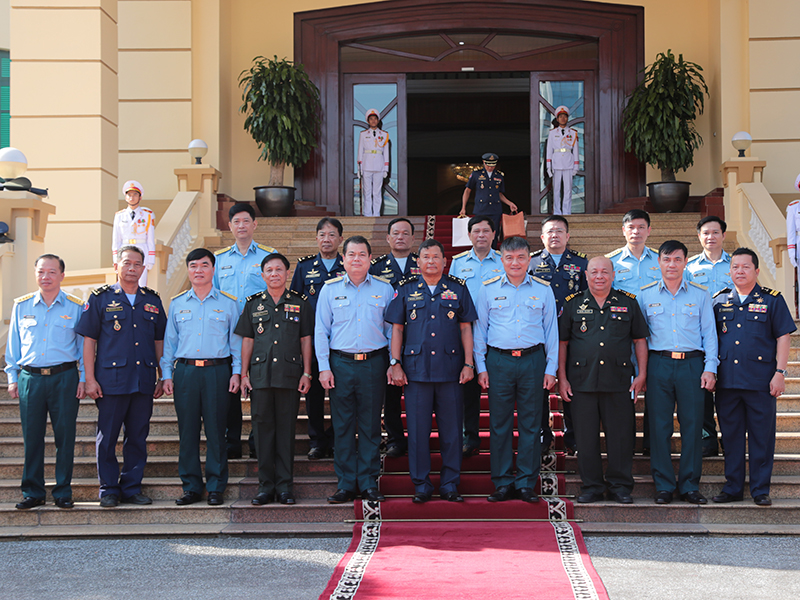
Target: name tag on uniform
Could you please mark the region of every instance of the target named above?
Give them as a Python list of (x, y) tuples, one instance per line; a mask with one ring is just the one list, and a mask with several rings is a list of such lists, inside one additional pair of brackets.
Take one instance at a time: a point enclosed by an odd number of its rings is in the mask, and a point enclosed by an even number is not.
[(22, 325), (28, 327), (35, 326), (37, 323), (36, 319), (34, 315), (26, 315), (22, 317), (21, 323)]
[(191, 314), (191, 310), (189, 309), (184, 309), (179, 311), (179, 314), (184, 314), (186, 313)]
[(630, 272), (630, 269), (621, 269), (616, 273), (626, 273)]
[(234, 266), (231, 265), (227, 265), (220, 267), (221, 270), (225, 270), (230, 269)]
[(106, 312), (122, 311), (123, 309), (122, 305), (119, 303), (115, 301), (112, 302), (112, 303), (106, 306)]
[(719, 312), (734, 312), (734, 308), (731, 306), (720, 305)]
[(625, 313), (629, 312), (627, 307), (619, 306), (611, 306), (609, 311), (616, 313)]
[(508, 298), (505, 296), (500, 296), (493, 299), (496, 301), (501, 300), (505, 300)]
[(335, 297), (335, 300), (343, 300), (347, 299), (347, 296), (339, 296)]
[(593, 309), (579, 309), (575, 312), (578, 314), (591, 314), (593, 313)]
[(647, 305), (649, 306), (647, 307), (651, 308), (656, 307), (660, 307), (661, 305), (661, 303), (651, 303)]
[(536, 273), (549, 271), (551, 269), (547, 266), (539, 266), (535, 268), (535, 271)]
[(468, 272), (472, 272), (473, 269), (471, 268), (463, 268), (459, 271), (463, 273)]
[(307, 273), (306, 276), (307, 278), (318, 277), (320, 274), (319, 270), (313, 269)]

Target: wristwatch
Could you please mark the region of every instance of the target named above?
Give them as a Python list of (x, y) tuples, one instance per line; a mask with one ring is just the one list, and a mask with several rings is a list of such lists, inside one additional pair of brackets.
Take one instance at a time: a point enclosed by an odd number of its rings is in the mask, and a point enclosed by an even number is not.
[(788, 371), (783, 369), (777, 368), (776, 368), (775, 372), (779, 373), (785, 376), (788, 374)]
[(400, 365), (401, 364), (399, 360), (394, 358), (391, 358), (390, 361), (390, 366)]
[(465, 363), (465, 367), (475, 370), (475, 366), (471, 364), (467, 363)]

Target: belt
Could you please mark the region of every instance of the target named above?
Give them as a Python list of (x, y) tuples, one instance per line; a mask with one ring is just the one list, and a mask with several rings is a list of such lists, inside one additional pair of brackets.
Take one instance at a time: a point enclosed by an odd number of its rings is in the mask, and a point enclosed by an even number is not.
[(543, 348), (543, 344), (540, 343), (534, 346), (528, 348), (522, 349), (502, 349), (490, 346), (488, 348), (502, 354), (509, 355), (517, 357), (525, 356)]
[(363, 353), (348, 353), (333, 349), (330, 350), (335, 355), (357, 361), (363, 361), (378, 355), (386, 352), (387, 351), (386, 347), (369, 352)]
[(73, 361), (50, 367), (41, 368), (29, 366), (21, 366), (21, 369), (29, 373), (46, 376), (54, 375), (63, 372), (67, 371), (76, 367), (77, 363)]
[(214, 366), (224, 364), (229, 364), (231, 360), (230, 356), (225, 358), (211, 359), (194, 359), (178, 358), (177, 362), (193, 366), (200, 367)]
[(682, 360), (691, 358), (704, 357), (706, 352), (702, 351), (675, 352), (667, 351), (652, 351), (651, 349), (650, 354), (653, 354), (677, 360)]
[(554, 149), (554, 151), (559, 152), (566, 152), (571, 151), (571, 148), (556, 148), (558, 149)]

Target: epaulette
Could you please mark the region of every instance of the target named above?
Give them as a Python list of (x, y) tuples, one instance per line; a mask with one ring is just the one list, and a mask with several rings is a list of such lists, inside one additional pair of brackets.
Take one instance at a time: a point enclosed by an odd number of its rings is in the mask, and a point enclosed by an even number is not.
[(587, 254), (583, 253), (583, 252), (570, 249), (569, 252), (580, 258), (585, 259), (587, 258)]
[(501, 279), (502, 276), (497, 276), (495, 277), (490, 279), (483, 282), (483, 285), (487, 285), (491, 283), (495, 282)]
[(297, 259), (297, 262), (300, 263), (316, 257), (316, 254), (311, 254), (313, 255), (310, 255), (303, 257)]
[(142, 287), (142, 289), (146, 292), (152, 293), (158, 297), (160, 297), (160, 294), (156, 291), (151, 288), (147, 287)]
[(30, 293), (19, 297), (14, 300), (15, 303), (24, 301), (33, 297), (35, 293)]
[(189, 290), (187, 289), (172, 297), (171, 300), (174, 300), (183, 295), (186, 294)]
[(727, 294), (731, 292), (731, 288), (726, 287), (717, 292), (718, 293), (713, 294), (712, 298), (715, 298), (723, 294)]
[(297, 292), (293, 290), (289, 290), (289, 293), (301, 298), (301, 299), (306, 300), (308, 300), (308, 297), (304, 294)]
[(610, 258), (612, 258), (623, 251), (623, 248), (620, 248), (616, 250), (605, 255), (605, 257)]
[(454, 259), (460, 258), (468, 255), (470, 251), (468, 250), (451, 257)]
[(652, 248), (648, 247), (645, 247), (649, 250), (657, 255), (658, 255), (658, 251)]
[(456, 282), (463, 286), (463, 285), (467, 285), (464, 279), (448, 274), (447, 277), (451, 280)]
[(388, 257), (388, 254), (385, 254), (381, 256), (373, 259), (372, 258), (371, 264), (374, 265), (384, 260)]
[(565, 303), (570, 301), (572, 299), (579, 295), (582, 292), (576, 292), (566, 297), (564, 301)]
[(391, 285), (391, 282), (388, 280), (380, 276), (372, 275), (373, 278), (377, 280), (381, 281), (387, 284)]
[(112, 287), (108, 284), (99, 287), (91, 291), (92, 294), (97, 296), (106, 291), (110, 289)]
[(640, 289), (643, 290), (647, 289), (653, 286), (658, 284), (658, 281), (655, 281), (641, 287)]
[(494, 250), (494, 252), (495, 252), (497, 256), (502, 256), (502, 253), (498, 250)]
[(530, 255), (531, 257), (538, 256), (544, 251), (544, 249), (540, 249), (530, 253)]
[(498, 169), (495, 170), (502, 176), (504, 176), (504, 172), (503, 172)]
[(780, 296), (780, 291), (771, 289), (771, 288), (762, 287), (761, 290), (766, 294), (777, 297), (779, 294)]
[(144, 207), (140, 207), (142, 211), (146, 211), (152, 213), (153, 211), (151, 209)]
[(238, 302), (238, 297), (235, 296), (225, 291), (221, 290), (220, 289), (221, 294), (237, 302)]
[(533, 280), (544, 285), (549, 286), (551, 285), (550, 281), (545, 280), (540, 278), (536, 276), (531, 276)]
[(271, 254), (276, 252), (278, 251), (274, 248), (258, 243), (257, 242), (257, 246), (261, 249)]
[(797, 204), (799, 201), (800, 203), (800, 198), (789, 203), (787, 206), (791, 206)]
[(229, 247), (222, 248), (215, 251), (214, 254), (217, 255), (221, 254), (225, 252), (226, 252), (232, 248), (232, 246), (227, 246)]
[(84, 301), (76, 296), (68, 293), (66, 294), (65, 294), (68, 300), (78, 305), (83, 305)]
[(341, 276), (337, 276), (337, 277), (330, 279), (326, 280), (324, 283), (325, 285), (343, 280), (343, 277)]
[(699, 253), (695, 255), (690, 257), (687, 259), (687, 263), (698, 258), (702, 256), (702, 253)]
[(636, 295), (632, 293), (625, 290), (615, 290), (627, 296), (632, 299), (636, 299)]
[(262, 294), (265, 292), (260, 292), (256, 293), (247, 297), (246, 296), (246, 301), (249, 301), (257, 297), (262, 296)]
[(689, 284), (694, 286), (705, 291), (709, 290), (708, 289), (708, 287), (701, 284), (697, 283), (693, 281), (688, 281)]
[(406, 278), (405, 278), (398, 282), (398, 286), (402, 286), (408, 283), (417, 281), (420, 277), (416, 275), (411, 275)]

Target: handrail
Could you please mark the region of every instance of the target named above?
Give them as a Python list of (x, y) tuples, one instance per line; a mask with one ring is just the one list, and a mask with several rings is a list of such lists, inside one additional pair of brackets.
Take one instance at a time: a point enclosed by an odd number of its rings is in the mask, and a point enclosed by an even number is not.
[(162, 297), (162, 301), (167, 305), (170, 298), (181, 291), (186, 285), (186, 272), (182, 262), (190, 251), (202, 244), (203, 239), (200, 235), (199, 212), (202, 193), (194, 191), (182, 191), (177, 193), (156, 229), (157, 243), (157, 264), (151, 272), (155, 284)]

